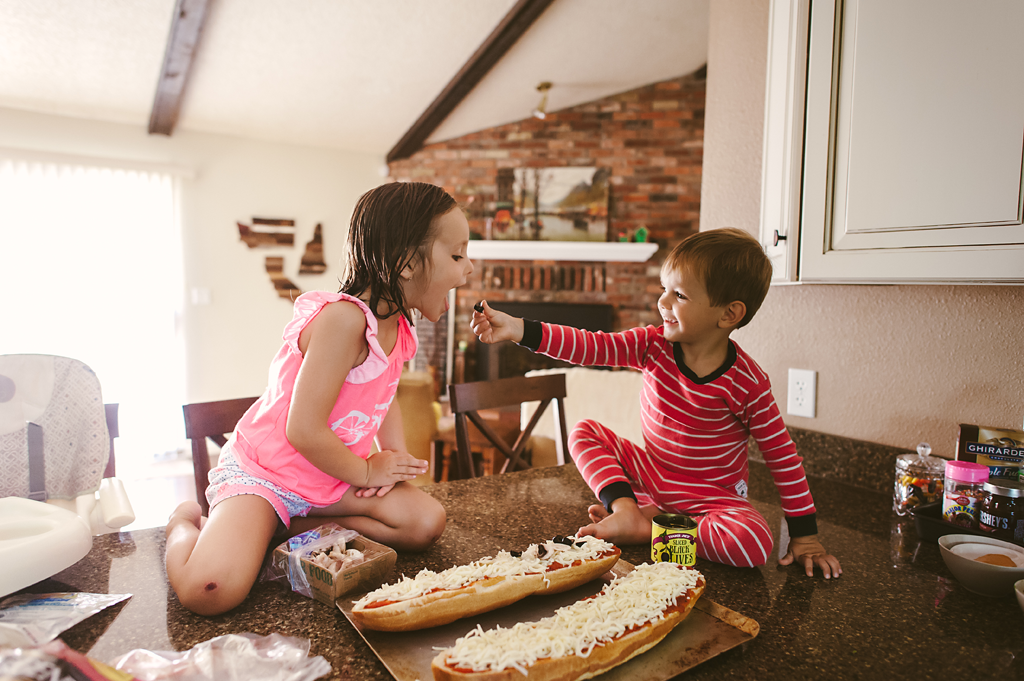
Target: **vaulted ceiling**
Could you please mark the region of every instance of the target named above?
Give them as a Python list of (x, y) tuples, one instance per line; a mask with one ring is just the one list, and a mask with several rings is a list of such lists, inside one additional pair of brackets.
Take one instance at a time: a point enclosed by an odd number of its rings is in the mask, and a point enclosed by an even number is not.
[[(528, 117), (540, 99), (537, 84), (551, 81), (547, 110), (553, 111), (691, 72), (707, 62), (709, 0), (217, 0), (1, 0), (0, 11), (0, 106), (149, 127), (177, 5), (207, 6), (180, 99), (180, 112), (169, 129), (218, 133), (258, 139), (387, 155), (413, 130), (429, 143)], [(513, 44), (493, 46), (500, 33), (525, 29)], [(490, 44), (500, 58), (493, 64), (479, 65), (483, 48)], [(466, 71), (476, 63), (475, 75), (467, 92)], [(532, 6), (537, 16), (509, 17)], [(424, 113), (444, 104), (424, 126)], [(451, 96), (452, 87), (461, 83), (462, 90)]]

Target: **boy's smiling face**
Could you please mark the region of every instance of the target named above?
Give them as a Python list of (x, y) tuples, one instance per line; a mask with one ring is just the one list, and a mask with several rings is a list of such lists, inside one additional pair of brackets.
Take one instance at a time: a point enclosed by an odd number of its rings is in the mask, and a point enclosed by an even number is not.
[(658, 308), (664, 322), (664, 336), (669, 341), (687, 344), (705, 341), (710, 334), (720, 329), (719, 323), (727, 307), (713, 307), (702, 281), (691, 275), (687, 268), (664, 268), (661, 274), (663, 292), (658, 300)]

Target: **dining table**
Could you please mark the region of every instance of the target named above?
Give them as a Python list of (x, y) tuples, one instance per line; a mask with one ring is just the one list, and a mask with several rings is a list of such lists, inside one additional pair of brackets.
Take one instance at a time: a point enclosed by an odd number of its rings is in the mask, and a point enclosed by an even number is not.
[[(944, 565), (936, 543), (918, 538), (912, 521), (893, 515), (891, 495), (827, 478), (809, 477), (822, 544), (842, 562), (842, 576), (825, 579), (819, 570), (810, 578), (799, 565), (779, 565), (777, 545), (763, 566), (733, 567), (698, 558), (695, 566), (707, 580), (703, 598), (757, 622), (757, 636), (698, 663), (679, 677), (694, 680), (737, 678), (778, 679), (815, 678), (995, 679), (1024, 678), (1024, 616), (1013, 596), (987, 598), (967, 591)], [(164, 565), (165, 529), (160, 527), (97, 536), (84, 560), (22, 591), (29, 593), (74, 592), (131, 594), (131, 598), (99, 612), (60, 634), (66, 645), (109, 665), (132, 650), (185, 651), (218, 636), (248, 632), (259, 636), (277, 633), (309, 640), (311, 655), (322, 656), (331, 666), (330, 679), (386, 680), (393, 675), (340, 609), (296, 593), (278, 581), (259, 581), (239, 607), (216, 617), (199, 616), (182, 607), (168, 583)], [(587, 509), (596, 500), (572, 464), (427, 485), (424, 489), (446, 507), (447, 523), (443, 534), (433, 547), (421, 553), (399, 552), (392, 580), (427, 569), (438, 571), (505, 550), (519, 550), (557, 535), (571, 535), (588, 522)], [(786, 542), (778, 492), (765, 465), (751, 460), (748, 499), (775, 530), (776, 544)], [(650, 561), (650, 545), (622, 546), (622, 560), (634, 565)]]

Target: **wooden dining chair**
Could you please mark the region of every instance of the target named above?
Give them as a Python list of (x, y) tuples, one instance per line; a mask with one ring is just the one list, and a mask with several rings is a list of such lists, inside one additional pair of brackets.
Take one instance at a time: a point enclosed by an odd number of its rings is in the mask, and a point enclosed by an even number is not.
[(210, 470), (209, 455), (206, 440), (208, 438), (222, 447), (227, 443), (227, 435), (233, 431), (237, 423), (251, 405), (259, 398), (257, 396), (234, 399), (183, 405), (186, 437), (191, 441), (192, 453), (197, 500), (201, 506), (204, 516), (209, 515), (209, 505), (205, 495), (208, 485), (208, 474)]
[[(522, 455), (534, 428), (550, 403), (554, 402), (554, 414), (556, 422), (556, 446), (557, 464), (562, 465), (569, 461), (564, 401), (566, 394), (565, 374), (560, 373), (543, 376), (506, 378), (488, 381), (454, 384), (448, 386), (451, 409), (455, 419), (457, 451), (457, 471), (450, 471), (449, 479), (477, 477), (470, 446), (470, 422), (507, 458), (499, 472), (513, 471), (520, 467)], [(528, 423), (511, 446), (495, 432), (486, 419), (480, 416), (479, 411), (519, 405), (534, 401), (541, 402)]]

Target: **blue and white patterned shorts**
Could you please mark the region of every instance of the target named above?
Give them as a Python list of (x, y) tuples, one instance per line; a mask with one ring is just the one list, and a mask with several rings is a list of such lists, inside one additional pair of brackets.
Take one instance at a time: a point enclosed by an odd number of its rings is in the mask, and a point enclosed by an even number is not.
[(230, 447), (226, 445), (221, 452), (217, 466), (209, 472), (209, 484), (206, 494), (211, 510), (224, 499), (244, 494), (257, 495), (267, 500), (273, 507), (283, 523), (290, 527), (291, 518), (297, 516), (306, 516), (314, 506), (300, 496), (264, 479), (252, 475), (242, 468)]

